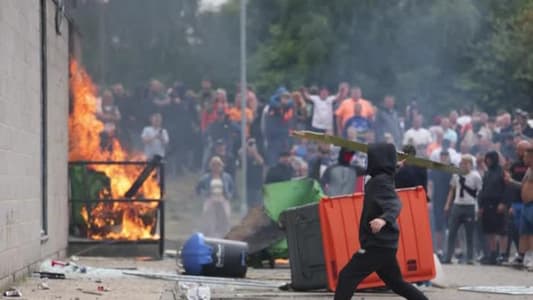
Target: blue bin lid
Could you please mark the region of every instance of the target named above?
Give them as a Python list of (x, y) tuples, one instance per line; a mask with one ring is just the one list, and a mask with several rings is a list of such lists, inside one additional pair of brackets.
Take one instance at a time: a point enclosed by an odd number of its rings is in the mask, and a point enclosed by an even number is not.
[(182, 248), (181, 253), (181, 260), (187, 274), (194, 275), (201, 275), (203, 266), (212, 263), (212, 247), (211, 247), (205, 243), (205, 239), (203, 233), (195, 233), (186, 241)]

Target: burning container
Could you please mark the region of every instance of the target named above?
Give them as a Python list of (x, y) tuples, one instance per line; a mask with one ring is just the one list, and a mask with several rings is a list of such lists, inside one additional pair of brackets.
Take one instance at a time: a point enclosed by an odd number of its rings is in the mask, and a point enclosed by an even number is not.
[[(149, 161), (142, 155), (122, 147), (115, 131), (116, 126), (106, 126), (98, 116), (102, 114), (101, 101), (97, 96), (96, 88), (88, 74), (74, 59), (70, 65), (70, 81), (71, 103), (68, 125), (69, 129), (69, 203), (70, 212), (69, 231), (69, 253), (78, 255), (127, 256), (159, 256), (163, 254), (164, 230), (164, 172), (161, 157), (156, 157)], [(102, 143), (102, 136), (106, 136), (105, 143)]]
[[(161, 157), (156, 157), (149, 162), (77, 161), (69, 163), (70, 194), (69, 201), (70, 207), (69, 250), (71, 254), (115, 256), (161, 256), (164, 250), (164, 212), (163, 191), (164, 173)], [(133, 171), (141, 170), (123, 197), (115, 197), (113, 192), (114, 180), (101, 171), (96, 171), (105, 167), (109, 168), (116, 167)], [(157, 197), (147, 197), (143, 192), (145, 183), (150, 186), (151, 182), (157, 182), (159, 192)]]

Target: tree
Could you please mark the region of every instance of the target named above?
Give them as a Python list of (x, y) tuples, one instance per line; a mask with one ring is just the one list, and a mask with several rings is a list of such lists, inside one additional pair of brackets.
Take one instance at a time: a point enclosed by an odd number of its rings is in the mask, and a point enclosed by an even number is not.
[[(334, 89), (341, 80), (362, 86), (366, 97), (378, 103), (385, 93), (393, 93), (404, 104), (416, 98), (428, 112), (438, 112), (451, 107), (473, 105), (491, 109), (521, 106), (525, 109), (532, 109), (533, 58), (530, 50), (533, 45), (533, 0), (397, 0), (339, 0), (331, 1), (309, 0), (270, 0), (266, 1), (248, 1), (247, 46), (250, 59), (248, 66), (250, 81), (266, 99), (280, 84), (295, 89), (302, 85), (321, 84)], [(198, 0), (112, 0), (105, 7), (89, 0), (75, 17), (82, 30), (84, 42), (84, 58), (91, 74), (104, 85), (119, 81), (132, 85), (155, 77), (170, 83), (179, 79), (194, 87), (204, 78), (211, 78), (217, 86), (225, 87), (232, 93), (239, 78), (239, 6), (237, 0), (230, 0), (217, 12), (199, 12)], [(102, 19), (105, 25), (103, 37), (99, 25)]]
[(502, 107), (513, 108), (533, 109), (533, 100), (531, 96), (533, 91), (533, 54), (531, 50), (533, 46), (533, 1), (527, 0), (513, 0), (505, 3), (505, 7), (500, 7), (502, 3), (494, 3), (492, 14), (488, 15), (486, 23), (488, 29), (486, 35), (475, 44), (470, 54), (473, 60), (471, 68), (464, 74), (461, 87), (466, 92), (479, 100), (486, 107), (494, 111)]
[(256, 5), (267, 11), (274, 11), (270, 31), (270, 36), (256, 52), (251, 70), (259, 89), (271, 90), (282, 82), (294, 88), (302, 84), (323, 83), (334, 89), (339, 81), (347, 81), (362, 86), (368, 97), (377, 101), (386, 93), (394, 93), (404, 102), (416, 96), (435, 107), (434, 103), (443, 107), (462, 100), (459, 96), (460, 92), (456, 86), (456, 79), (464, 68), (465, 53), (478, 29), (480, 16), (473, 0), (435, 1), (409, 0), (391, 2), (386, 0), (360, 1), (341, 0), (328, 2), (317, 1), (294, 0), (290, 1), (257, 1), (249, 3), (252, 7)]

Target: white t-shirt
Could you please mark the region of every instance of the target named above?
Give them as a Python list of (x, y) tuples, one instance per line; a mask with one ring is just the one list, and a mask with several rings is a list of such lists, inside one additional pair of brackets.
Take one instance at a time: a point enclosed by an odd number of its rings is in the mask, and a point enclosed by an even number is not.
[[(477, 197), (472, 197), (465, 189), (461, 198), (461, 185), (459, 179), (459, 174), (454, 174), (451, 180), (450, 185), (455, 188), (455, 195), (454, 204), (459, 205), (477, 205)], [(482, 187), (482, 179), (477, 171), (473, 171), (463, 176), (465, 179), (465, 184), (468, 188), (475, 189), (479, 193)]]
[(459, 117), (458, 116), (457, 123), (462, 126), (463, 126), (469, 123), (471, 123), (472, 119), (472, 117), (468, 115), (463, 115)]
[(223, 183), (221, 179), (215, 178), (217, 179), (212, 179), (210, 183), (210, 191), (212, 196), (223, 196), (224, 192), (224, 187)]
[[(452, 148), (448, 148), (448, 151), (451, 163), (457, 166), (459, 166), (461, 159), (461, 154), (459, 154), (456, 150)], [(430, 155), (430, 160), (437, 162), (440, 162), (440, 156), (442, 151), (442, 147), (438, 147), (438, 148), (432, 151)]]
[(317, 95), (311, 95), (307, 98), (313, 103), (313, 108), (312, 127), (319, 129), (326, 130), (333, 130), (333, 104), (337, 96), (330, 96), (323, 100)]
[(421, 128), (417, 129), (411, 128), (405, 132), (404, 136), (403, 145), (407, 145), (412, 138), (414, 145), (414, 146), (427, 145), (431, 143), (432, 141), (432, 136), (430, 131), (424, 128)]
[(169, 143), (169, 138), (168, 134), (166, 130), (161, 128), (155, 128), (151, 126), (147, 126), (142, 130), (141, 138), (153, 138), (157, 136), (161, 133), (160, 136), (152, 140), (144, 145), (144, 152), (148, 159), (154, 158), (154, 155), (159, 155), (163, 157), (165, 156), (165, 145)]

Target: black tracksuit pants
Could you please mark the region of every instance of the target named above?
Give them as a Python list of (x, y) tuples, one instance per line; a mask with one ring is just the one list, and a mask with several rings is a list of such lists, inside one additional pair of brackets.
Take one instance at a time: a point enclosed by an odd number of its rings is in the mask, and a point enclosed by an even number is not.
[(339, 276), (334, 300), (346, 300), (351, 299), (357, 286), (362, 281), (373, 272), (377, 272), (378, 276), (383, 280), (385, 284), (397, 294), (410, 300), (427, 299), (422, 292), (412, 285), (404, 281), (398, 264), (396, 258), (397, 249), (387, 248), (378, 248), (377, 247), (358, 251), (341, 271)]

